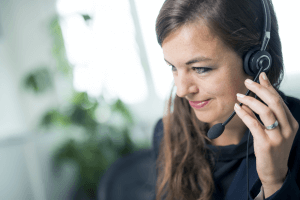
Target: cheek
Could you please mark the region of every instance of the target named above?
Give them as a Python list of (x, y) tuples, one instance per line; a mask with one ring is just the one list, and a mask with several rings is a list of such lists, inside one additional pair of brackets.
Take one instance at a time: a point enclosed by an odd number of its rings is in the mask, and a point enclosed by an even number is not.
[(245, 83), (246, 78), (249, 78), (245, 73), (242, 67), (243, 66), (238, 66), (237, 65), (236, 70), (232, 71), (231, 81), (232, 83), (235, 87), (234, 87), (236, 92), (243, 93), (245, 94), (246, 93), (248, 89), (246, 87), (244, 81)]
[(233, 92), (235, 96), (236, 93), (246, 93), (247, 89), (244, 83), (244, 82), (246, 78), (241, 72), (239, 73), (235, 73), (237, 74), (232, 73), (232, 75), (229, 80), (230, 80), (230, 84), (232, 89), (231, 90), (232, 94)]
[(228, 84), (224, 78), (222, 79), (224, 80), (219, 79), (215, 79), (212, 81), (207, 81), (207, 84), (202, 88), (205, 88), (206, 93), (210, 94), (212, 98), (213, 97), (216, 98), (225, 99), (228, 94), (229, 91), (231, 87)]
[(227, 78), (223, 77), (219, 79), (217, 79), (213, 85), (212, 83), (209, 89), (210, 93), (222, 100), (223, 103), (228, 106), (235, 103), (236, 99), (236, 93), (241, 93), (243, 90), (243, 81), (242, 81), (239, 79), (232, 77), (228, 76)]
[(219, 96), (226, 96), (232, 94), (236, 89), (234, 88), (238, 85), (238, 81), (233, 79), (234, 78), (229, 76), (231, 75), (227, 75), (223, 76), (215, 77), (213, 82), (209, 84), (209, 92), (210, 90), (213, 94), (214, 93)]

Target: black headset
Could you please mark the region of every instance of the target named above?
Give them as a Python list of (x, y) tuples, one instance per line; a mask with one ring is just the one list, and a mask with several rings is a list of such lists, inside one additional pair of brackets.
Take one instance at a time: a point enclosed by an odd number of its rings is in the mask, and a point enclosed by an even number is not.
[(262, 45), (260, 46), (262, 47), (255, 47), (249, 51), (248, 51), (244, 57), (244, 70), (248, 75), (253, 76), (257, 75), (257, 72), (258, 74), (260, 68), (263, 68), (264, 73), (265, 72), (269, 71), (270, 68), (272, 64), (272, 58), (270, 54), (266, 51), (265, 51), (267, 46), (270, 39), (271, 25), (271, 17), (268, 2), (267, 4), (266, 0), (262, 0), (263, 9), (264, 13), (264, 25), (263, 36), (261, 40)]

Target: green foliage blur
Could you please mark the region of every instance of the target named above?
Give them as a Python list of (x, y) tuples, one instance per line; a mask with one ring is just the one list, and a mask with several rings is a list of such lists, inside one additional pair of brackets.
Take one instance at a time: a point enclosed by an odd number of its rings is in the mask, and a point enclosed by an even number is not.
[[(73, 98), (62, 108), (50, 108), (43, 116), (40, 122), (40, 126), (47, 129), (55, 127), (64, 127), (65, 129), (71, 127), (78, 127), (83, 128), (85, 135), (84, 139), (79, 140), (69, 139), (54, 152), (54, 167), (57, 168), (67, 161), (72, 161), (78, 168), (78, 177), (80, 181), (79, 190), (83, 190), (90, 199), (95, 199), (97, 194), (97, 186), (102, 176), (111, 164), (119, 158), (132, 153), (142, 148), (149, 148), (149, 144), (142, 144), (138, 146), (133, 143), (130, 138), (130, 129), (135, 125), (131, 114), (122, 101), (119, 99), (112, 103), (106, 102), (102, 95), (97, 99), (92, 98), (85, 92), (78, 92), (73, 89)], [(56, 62), (56, 71), (50, 71), (48, 66), (38, 66), (36, 70), (32, 71), (24, 78), (23, 85), (27, 90), (39, 95), (41, 95), (49, 90), (53, 90), (53, 85), (54, 76), (59, 73), (67, 77), (72, 76), (72, 67), (66, 58), (66, 52), (63, 38), (58, 16), (55, 16), (50, 24), (50, 31), (53, 41), (52, 55)], [(110, 117), (104, 122), (100, 122), (104, 114), (100, 112), (109, 109)], [(114, 122), (117, 116), (124, 122), (120, 124), (107, 122)], [(81, 15), (86, 21), (92, 18), (87, 15)]]

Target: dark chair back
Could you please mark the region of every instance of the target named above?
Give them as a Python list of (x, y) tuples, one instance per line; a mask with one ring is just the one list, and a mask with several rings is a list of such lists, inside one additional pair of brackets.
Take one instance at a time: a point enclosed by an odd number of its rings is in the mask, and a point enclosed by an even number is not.
[(154, 158), (153, 149), (145, 149), (133, 153), (124, 157), (120, 158), (114, 162), (101, 178), (100, 183), (98, 189), (98, 200), (155, 200), (155, 183), (156, 179), (155, 164)]

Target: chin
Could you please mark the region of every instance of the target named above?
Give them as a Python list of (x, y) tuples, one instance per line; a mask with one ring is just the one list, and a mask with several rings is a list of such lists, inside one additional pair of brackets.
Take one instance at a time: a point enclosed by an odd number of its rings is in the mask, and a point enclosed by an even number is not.
[(213, 118), (209, 117), (208, 117), (202, 114), (201, 115), (196, 113), (196, 117), (197, 117), (199, 121), (206, 123), (211, 123), (215, 121), (215, 118), (211, 117)]
[(222, 116), (224, 117), (220, 119), (217, 114), (216, 116), (215, 114), (217, 113), (213, 112), (214, 115), (209, 115), (209, 114), (207, 115), (200, 113), (195, 112), (196, 116), (197, 117), (199, 121), (206, 123), (215, 125), (216, 124), (220, 123), (224, 123), (228, 118), (231, 114), (231, 113), (228, 115)]

